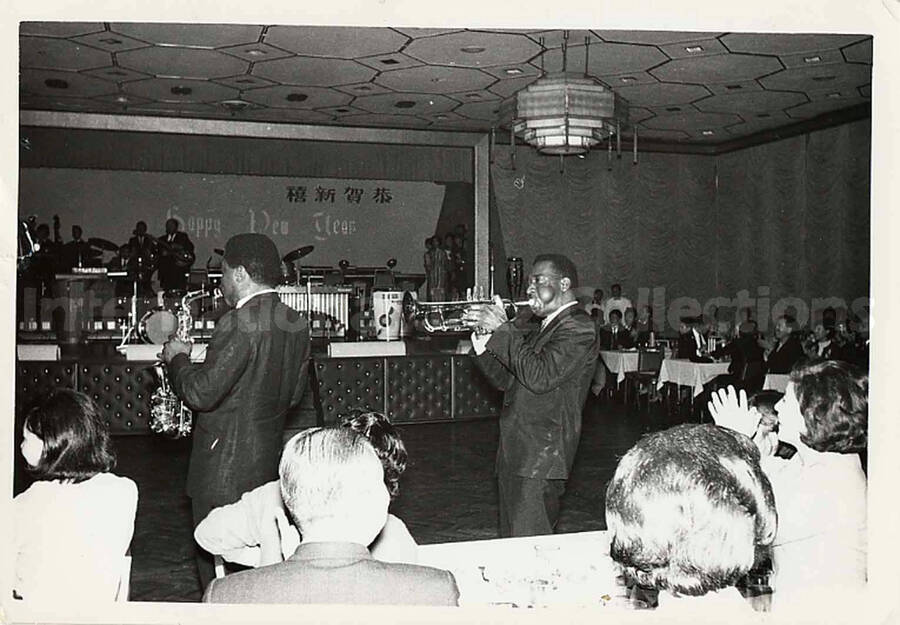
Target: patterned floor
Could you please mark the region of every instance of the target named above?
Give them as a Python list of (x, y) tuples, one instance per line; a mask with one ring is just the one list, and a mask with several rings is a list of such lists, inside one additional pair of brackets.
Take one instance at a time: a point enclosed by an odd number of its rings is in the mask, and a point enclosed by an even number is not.
[[(400, 496), (392, 505), (392, 511), (404, 521), (420, 544), (496, 537), (497, 515), (496, 489), (492, 474), (497, 435), (496, 421), (473, 421), (469, 422), (402, 426), (401, 433), (409, 452), (410, 464), (402, 479)], [(189, 499), (182, 495), (190, 443), (169, 441), (150, 436), (117, 437), (116, 442), (119, 456), (118, 473), (136, 480), (140, 495), (132, 553), (131, 600), (136, 601), (199, 601), (201, 594), (195, 571)], [(603, 511), (605, 487), (619, 458), (644, 432), (666, 428), (674, 423), (660, 411), (646, 413), (624, 408), (620, 403), (590, 397), (586, 406), (582, 438), (572, 476), (563, 500), (558, 532), (568, 532), (604, 529)]]

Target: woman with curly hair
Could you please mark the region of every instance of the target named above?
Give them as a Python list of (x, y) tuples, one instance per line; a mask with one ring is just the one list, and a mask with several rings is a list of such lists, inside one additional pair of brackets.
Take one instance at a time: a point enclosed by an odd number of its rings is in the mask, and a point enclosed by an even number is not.
[[(771, 455), (763, 459), (762, 465), (770, 480), (775, 494), (779, 525), (773, 551), (775, 598), (780, 599), (788, 589), (792, 597), (811, 588), (835, 587), (845, 591), (866, 583), (866, 478), (859, 455), (867, 446), (868, 378), (859, 369), (845, 362), (821, 361), (799, 365), (792, 371), (784, 396), (776, 406), (779, 423), (778, 438), (796, 447), (797, 452), (788, 460)], [(730, 387), (714, 396), (709, 406), (716, 423), (757, 437), (757, 423), (748, 409), (746, 396)]]
[(124, 559), (132, 538), (138, 498), (137, 487), (132, 480), (111, 473), (116, 461), (105, 420), (94, 400), (82, 393), (60, 389), (41, 400), (26, 416), (20, 450), (29, 471), (37, 480), (14, 500), (15, 550), (15, 596), (30, 602), (54, 602), (58, 604), (112, 601), (117, 598)]

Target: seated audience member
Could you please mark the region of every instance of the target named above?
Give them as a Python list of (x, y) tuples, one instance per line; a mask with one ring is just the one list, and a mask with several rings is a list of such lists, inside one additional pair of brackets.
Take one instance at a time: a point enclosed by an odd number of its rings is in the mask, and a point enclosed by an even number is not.
[(789, 460), (796, 452), (796, 448), (788, 443), (778, 440), (778, 419), (776, 407), (785, 394), (774, 390), (763, 390), (754, 393), (748, 399), (748, 404), (753, 422), (758, 420), (758, 427), (753, 439), (759, 448), (764, 459), (772, 454)]
[(622, 315), (617, 309), (613, 309), (610, 313), (609, 318), (609, 323), (601, 328), (599, 338), (601, 349), (608, 350), (627, 349), (633, 347), (634, 344), (629, 332), (622, 323)]
[(821, 322), (815, 326), (813, 333), (813, 337), (815, 348), (815, 355), (819, 358), (826, 360), (835, 359), (837, 345), (833, 343), (834, 333), (834, 329), (827, 329)]
[(701, 319), (693, 317), (682, 317), (679, 327), (679, 334), (677, 346), (676, 357), (681, 359), (702, 360), (705, 354), (704, 340), (701, 334), (699, 327), (702, 323)]
[(751, 322), (741, 323), (737, 337), (712, 353), (713, 358), (721, 358), (725, 357), (730, 359), (728, 373), (718, 376), (708, 383), (711, 389), (717, 389), (731, 384), (739, 388), (744, 388), (749, 391), (761, 389), (764, 381), (764, 371), (763, 367), (764, 359), (763, 351), (755, 337), (755, 324)]
[(766, 352), (766, 364), (768, 373), (787, 374), (805, 356), (802, 343), (796, 333), (797, 328), (794, 318), (783, 316), (776, 321), (775, 332), (775, 341), (772, 347)]
[(381, 463), (372, 446), (365, 437), (348, 428), (310, 428), (294, 436), (285, 446), (279, 466), (279, 481), (285, 505), (302, 536), (302, 542), (292, 556), (283, 562), (236, 573), (212, 581), (204, 594), (204, 601), (213, 603), (380, 604), (457, 605), (459, 594), (455, 579), (450, 572), (418, 565), (382, 562), (374, 559), (367, 548), (384, 527), (389, 500)]
[[(864, 452), (867, 444), (868, 378), (853, 365), (837, 361), (823, 361), (798, 366), (791, 374), (784, 396), (776, 406), (779, 440), (790, 444), (797, 450), (790, 459), (773, 456), (763, 457), (762, 465), (772, 483), (779, 515), (779, 529), (773, 549), (775, 599), (790, 602), (800, 593), (830, 588), (850, 591), (866, 582), (866, 479), (858, 452)], [(715, 395), (709, 405), (716, 423), (754, 436), (754, 441), (764, 438), (757, 433), (757, 417), (751, 413), (745, 395), (730, 388)], [(768, 451), (772, 445), (759, 445)]]
[[(220, 555), (227, 561), (250, 567), (263, 566), (280, 562), (292, 555), (300, 543), (300, 536), (296, 528), (287, 519), (278, 479), (243, 494), (235, 503), (214, 509), (195, 529), (194, 536), (198, 544), (209, 553)], [(379, 413), (356, 410), (340, 418), (339, 424), (366, 437), (372, 445), (383, 466), (385, 484), (392, 501), (399, 493), (399, 480), (406, 467), (407, 453), (399, 434), (385, 416)], [(403, 522), (389, 513), (384, 527), (369, 547), (373, 557), (381, 561), (416, 563), (418, 546)]]
[(627, 582), (659, 591), (659, 610), (730, 609), (737, 612), (753, 610), (733, 585), (765, 558), (776, 533), (775, 503), (770, 485), (759, 464), (759, 451), (747, 437), (712, 425), (686, 425), (648, 435), (638, 441), (619, 462), (606, 494), (606, 521), (610, 538), (610, 556), (621, 567)]
[(137, 487), (132, 480), (112, 474), (115, 458), (104, 417), (93, 399), (81, 393), (60, 389), (41, 400), (25, 417), (21, 450), (29, 471), (37, 480), (14, 499), (15, 595), (27, 601), (58, 604), (111, 602), (117, 599), (120, 578), (125, 568), (125, 558), (132, 538), (138, 497)]
[(651, 307), (645, 305), (640, 308), (637, 318), (634, 324), (634, 329), (636, 330), (635, 343), (639, 345), (645, 345), (649, 344), (650, 338), (650, 334), (656, 331), (653, 320)]

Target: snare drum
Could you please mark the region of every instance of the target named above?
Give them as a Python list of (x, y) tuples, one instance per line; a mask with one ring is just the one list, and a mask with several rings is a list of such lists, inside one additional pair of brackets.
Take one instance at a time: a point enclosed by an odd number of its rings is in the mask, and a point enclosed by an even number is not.
[(174, 336), (178, 326), (177, 317), (173, 312), (159, 308), (155, 308), (146, 312), (141, 318), (138, 327), (138, 333), (142, 341), (149, 344), (162, 345)]

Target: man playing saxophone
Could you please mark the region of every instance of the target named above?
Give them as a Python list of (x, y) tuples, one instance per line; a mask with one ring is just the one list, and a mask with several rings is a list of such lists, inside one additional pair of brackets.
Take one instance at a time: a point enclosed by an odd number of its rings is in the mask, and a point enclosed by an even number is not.
[[(225, 302), (233, 307), (218, 321), (203, 363), (190, 363), (190, 343), (174, 339), (164, 345), (162, 355), (175, 393), (195, 414), (193, 442), (187, 481), (187, 493), (191, 500), (195, 527), (214, 507), (233, 503), (245, 492), (276, 479), (284, 426), (287, 412), (299, 403), (305, 388), (310, 346), (308, 325), (304, 318), (281, 302), (274, 288), (281, 275), (280, 255), (274, 243), (266, 235), (246, 233), (232, 236), (225, 245), (221, 289)], [(212, 556), (198, 550), (197, 561), (201, 583), (204, 588), (213, 577)]]

